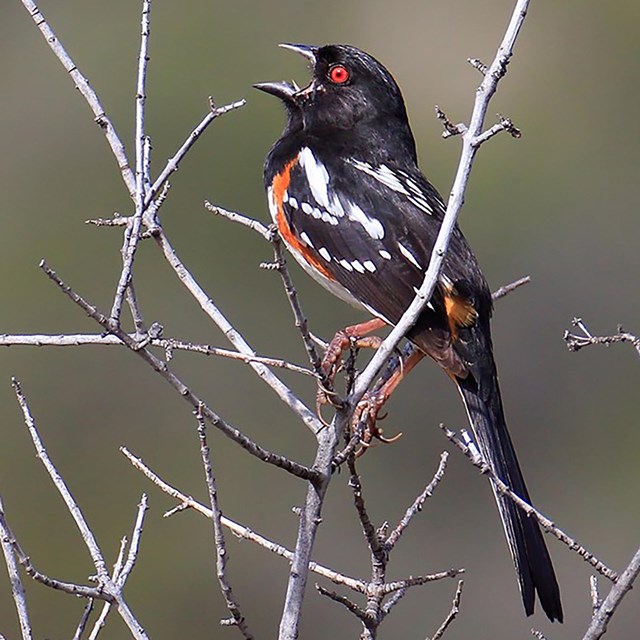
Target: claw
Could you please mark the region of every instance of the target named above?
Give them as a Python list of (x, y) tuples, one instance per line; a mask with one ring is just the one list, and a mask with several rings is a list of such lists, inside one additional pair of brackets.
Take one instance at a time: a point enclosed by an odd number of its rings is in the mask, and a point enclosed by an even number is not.
[(386, 444), (392, 444), (396, 442), (403, 436), (403, 432), (399, 432), (395, 435), (391, 437), (382, 436), (382, 430), (379, 430), (375, 437), (382, 442)]

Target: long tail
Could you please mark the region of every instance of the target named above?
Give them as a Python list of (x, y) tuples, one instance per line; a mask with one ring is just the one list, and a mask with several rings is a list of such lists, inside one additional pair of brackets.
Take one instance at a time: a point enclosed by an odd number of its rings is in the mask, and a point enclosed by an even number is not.
[[(531, 502), (505, 421), (495, 366), (490, 349), (484, 349), (482, 365), (474, 367), (466, 379), (456, 379), (467, 410), (476, 442), (483, 456), (497, 476), (519, 496), (530, 504)], [(538, 524), (534, 519), (530, 518), (511, 501), (498, 493), (494, 486), (494, 493), (515, 567), (526, 614), (530, 615), (534, 612), (536, 591), (543, 609), (550, 620), (562, 622), (563, 614), (558, 585), (550, 557)]]

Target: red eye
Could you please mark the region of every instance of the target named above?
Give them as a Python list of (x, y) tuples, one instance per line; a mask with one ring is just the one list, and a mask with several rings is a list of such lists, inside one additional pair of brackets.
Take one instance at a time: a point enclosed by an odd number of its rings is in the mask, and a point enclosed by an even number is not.
[(328, 75), (330, 80), (335, 84), (342, 84), (348, 81), (350, 77), (349, 71), (344, 66), (337, 64), (330, 68)]

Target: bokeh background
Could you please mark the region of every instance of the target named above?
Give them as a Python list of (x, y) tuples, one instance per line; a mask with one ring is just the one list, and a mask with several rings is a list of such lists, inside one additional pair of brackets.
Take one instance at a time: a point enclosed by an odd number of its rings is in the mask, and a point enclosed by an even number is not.
[[(640, 4), (541, 0), (533, 3), (513, 61), (489, 112), (508, 114), (524, 132), (521, 141), (502, 135), (483, 147), (473, 173), (461, 221), (494, 287), (529, 273), (534, 282), (497, 304), (493, 334), (509, 422), (535, 503), (614, 568), (624, 568), (640, 539), (638, 398), (639, 364), (632, 347), (594, 348), (569, 354), (561, 337), (574, 316), (581, 316), (595, 333), (613, 333), (618, 323), (640, 333), (638, 188)], [(512, 1), (308, 0), (156, 2), (153, 6), (147, 119), (156, 173), (206, 111), (209, 94), (220, 103), (246, 97), (248, 106), (215, 122), (174, 177), (162, 218), (180, 255), (203, 286), (260, 353), (305, 361), (277, 276), (257, 268), (271, 250), (252, 233), (204, 212), (204, 199), (268, 220), (261, 182), (262, 159), (284, 123), (277, 101), (250, 88), (254, 81), (307, 78), (304, 61), (274, 46), (279, 42), (350, 42), (373, 53), (391, 69), (404, 91), (424, 170), (446, 195), (458, 160), (459, 140), (442, 140), (433, 107), (438, 103), (454, 121), (467, 120), (479, 78), (465, 58), (491, 59), (512, 10)], [(140, 494), (149, 492), (150, 505), (139, 562), (126, 588), (130, 602), (152, 638), (236, 637), (217, 623), (225, 614), (216, 585), (210, 526), (193, 512), (162, 519), (171, 502), (132, 469), (117, 450), (125, 444), (187, 493), (205, 499), (193, 418), (182, 400), (144, 364), (122, 348), (13, 348), (0, 350), (0, 489), (12, 526), (37, 567), (55, 577), (82, 582), (94, 570), (69, 517), (33, 451), (10, 388), (10, 375), (20, 377), (49, 450), (113, 562), (121, 536), (130, 532)], [(43, 256), (80, 293), (107, 310), (119, 272), (121, 231), (86, 226), (84, 220), (131, 209), (111, 154), (88, 109), (18, 0), (3, 0), (0, 13), (0, 333), (96, 331), (96, 327), (45, 278), (36, 265)], [(533, 624), (552, 640), (581, 637), (590, 616), (589, 567), (560, 544), (549, 538), (564, 596), (566, 625), (551, 627), (541, 613), (526, 620), (487, 481), (453, 450), (446, 479), (393, 555), (392, 577), (463, 566), (467, 569), (462, 611), (448, 638), (527, 638)], [(425, 362), (395, 395), (385, 429), (406, 433), (397, 445), (372, 449), (360, 464), (373, 518), (394, 523), (434, 472), (440, 452), (449, 446), (436, 426), (465, 424), (457, 394), (439, 370)], [(139, 3), (128, 0), (42, 0), (41, 9), (102, 100), (131, 153), (136, 56), (139, 43)], [(315, 442), (243, 364), (177, 353), (172, 366), (224, 417), (269, 448), (311, 462)], [(302, 501), (305, 487), (279, 471), (259, 464), (216, 433), (211, 439), (223, 508), (228, 515), (289, 546), (294, 542), (296, 523), (291, 508)], [(183, 290), (151, 242), (143, 244), (136, 265), (136, 283), (147, 321), (160, 321), (167, 335), (225, 346), (224, 338)], [(230, 575), (257, 637), (275, 637), (286, 582), (287, 564), (250, 544), (229, 539)], [(368, 575), (368, 558), (343, 474), (332, 485), (314, 558), (349, 574)], [(456, 582), (448, 581), (413, 590), (382, 629), (380, 638), (422, 638), (433, 633), (448, 611)], [(76, 626), (84, 603), (26, 582), (36, 637), (69, 638)], [(318, 596), (310, 585), (301, 635), (305, 639), (358, 637), (359, 627), (340, 607)], [(292, 268), (313, 330), (324, 337), (359, 317)], [(610, 628), (611, 639), (636, 638), (640, 624), (638, 594), (630, 593)], [(8, 582), (0, 573), (0, 633), (11, 639), (19, 637)], [(315, 393), (308, 381), (284, 375), (309, 403)], [(126, 638), (126, 630), (114, 617), (102, 637)]]

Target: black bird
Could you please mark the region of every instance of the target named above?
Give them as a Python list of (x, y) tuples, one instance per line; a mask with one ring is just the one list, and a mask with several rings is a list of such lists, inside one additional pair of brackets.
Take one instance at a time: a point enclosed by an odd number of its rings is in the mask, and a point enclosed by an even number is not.
[[(386, 68), (367, 53), (349, 45), (314, 46), (289, 44), (281, 45), (304, 56), (311, 62), (312, 80), (303, 90), (287, 82), (262, 83), (254, 86), (281, 99), (289, 117), (284, 131), (267, 156), (264, 175), (271, 215), (291, 253), (309, 274), (342, 300), (369, 312), (377, 319), (349, 329), (349, 335), (360, 336), (383, 325), (397, 323), (420, 287), (445, 211), (444, 201), (418, 168), (416, 149), (400, 88)], [(478, 262), (458, 226), (453, 232), (441, 277), (431, 300), (407, 336), (417, 349), (402, 368), (403, 375), (426, 354), (436, 361), (456, 383), (465, 404), (477, 447), (496, 475), (523, 499), (531, 502), (505, 421), (493, 354), (490, 327), (493, 299)], [(546, 614), (551, 621), (564, 619), (559, 590), (552, 563), (538, 524), (493, 489), (515, 567), (526, 614), (533, 614), (536, 591)], [(390, 383), (385, 400), (402, 375)]]

